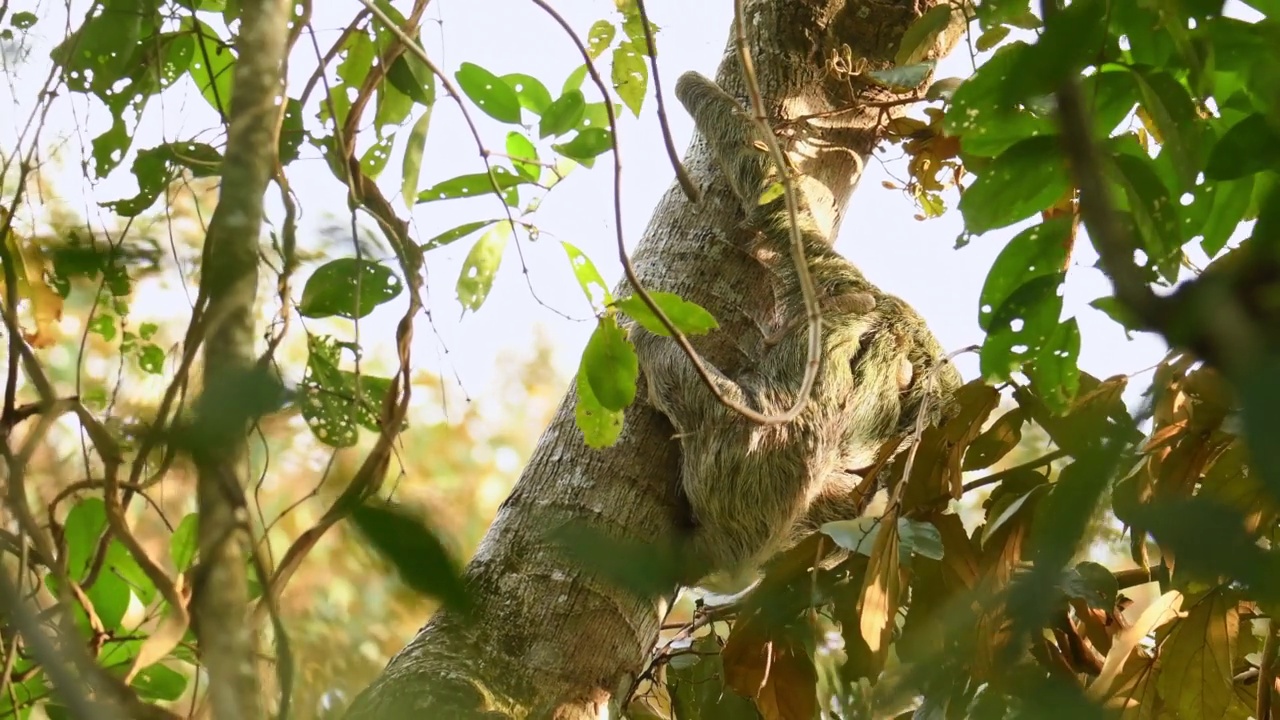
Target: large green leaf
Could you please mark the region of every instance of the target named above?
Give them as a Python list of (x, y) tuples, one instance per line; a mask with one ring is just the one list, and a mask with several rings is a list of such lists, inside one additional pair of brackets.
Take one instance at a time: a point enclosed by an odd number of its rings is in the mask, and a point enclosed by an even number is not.
[(979, 233), (1010, 225), (1050, 206), (1064, 196), (1070, 184), (1057, 136), (1041, 136), (1021, 141), (996, 157), (964, 192), (959, 203), (968, 231)]

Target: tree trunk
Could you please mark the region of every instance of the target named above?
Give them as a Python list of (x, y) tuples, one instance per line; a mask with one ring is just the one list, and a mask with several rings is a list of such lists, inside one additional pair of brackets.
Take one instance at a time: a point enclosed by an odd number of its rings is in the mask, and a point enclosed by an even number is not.
[[(281, 111), (282, 75), (293, 2), (289, 0), (253, 0), (245, 2), (237, 43), (238, 54), (230, 103), (227, 149), (223, 163), (219, 199), (205, 239), (199, 300), (187, 339), (188, 352), (203, 339), (205, 408), (192, 449), (197, 471), (200, 567), (193, 600), (202, 659), (209, 672), (209, 699), (215, 719), (250, 719), (266, 717), (257, 676), (256, 644), (252, 625), (247, 622), (249, 593), (245, 569), (249, 536), (244, 500), (247, 422), (255, 390), (245, 384), (255, 364), (255, 313), (264, 192), (276, 161), (277, 132)], [(219, 403), (237, 405), (228, 416), (212, 408)]]
[[(688, 512), (677, 486), (679, 447), (665, 418), (640, 400), (627, 411), (624, 431), (615, 446), (599, 451), (586, 447), (574, 421), (575, 391), (571, 388), (465, 572), (478, 609), (469, 622), (449, 611), (439, 611), (352, 705), (348, 720), (401, 717), (461, 717), (586, 719), (600, 717), (604, 707), (643, 670), (678, 582), (673, 574), (654, 583), (672, 589), (663, 597), (639, 597), (578, 568), (559, 551), (547, 533), (571, 523), (584, 523), (623, 541), (640, 542), (677, 537), (689, 527)], [(866, 158), (881, 138), (885, 116), (902, 110), (865, 107), (867, 103), (896, 96), (831, 70), (831, 58), (839, 57), (861, 71), (890, 67), (904, 30), (938, 0), (754, 0), (746, 3), (745, 24), (760, 87), (775, 126), (783, 121), (853, 106), (857, 109), (796, 124), (784, 144), (801, 176), (800, 182), (827, 237), (833, 239)], [(674, 292), (710, 310), (722, 327), (694, 344), (706, 359), (730, 374), (752, 360), (764, 321), (774, 310), (768, 270), (733, 243), (743, 214), (701, 137), (695, 137), (684, 163), (705, 194), (695, 207), (674, 183), (660, 202), (633, 258), (642, 281), (651, 289)], [(732, 31), (716, 81), (745, 104), (748, 97)], [(963, 24), (956, 22), (937, 44), (936, 53), (949, 52)]]

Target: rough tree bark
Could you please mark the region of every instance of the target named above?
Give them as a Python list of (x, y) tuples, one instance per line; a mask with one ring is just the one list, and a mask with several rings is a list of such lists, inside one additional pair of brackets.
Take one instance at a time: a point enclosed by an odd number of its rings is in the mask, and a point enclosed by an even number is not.
[[(671, 596), (640, 598), (576, 568), (552, 543), (547, 533), (568, 523), (586, 523), (617, 538), (638, 542), (676, 536), (688, 528), (688, 515), (677, 488), (679, 449), (667, 420), (640, 400), (626, 412), (625, 428), (616, 446), (602, 450), (587, 449), (574, 422), (575, 391), (571, 388), (465, 572), (479, 610), (470, 623), (447, 611), (438, 612), (351, 706), (349, 720), (401, 717), (460, 717), (585, 719), (599, 717), (613, 695), (624, 690), (646, 664)], [(905, 28), (940, 0), (756, 0), (746, 3), (746, 30), (760, 86), (775, 123), (853, 106), (852, 110), (791, 125), (793, 136), (785, 142), (822, 229), (833, 238), (867, 157), (881, 138), (886, 115), (902, 112), (864, 106), (892, 95), (831, 71), (831, 57), (853, 58), (856, 71), (890, 67)], [(675, 292), (711, 310), (722, 328), (695, 344), (704, 356), (731, 375), (759, 348), (759, 319), (769, 317), (775, 300), (758, 288), (770, 286), (766, 269), (731, 242), (742, 213), (699, 136), (687, 152), (685, 165), (706, 194), (695, 207), (675, 183), (661, 200), (633, 257), (641, 279), (649, 288)], [(747, 95), (732, 31), (716, 82), (746, 103)], [(948, 53), (958, 36), (958, 22), (937, 42), (936, 54)], [(675, 577), (663, 579), (675, 592)]]

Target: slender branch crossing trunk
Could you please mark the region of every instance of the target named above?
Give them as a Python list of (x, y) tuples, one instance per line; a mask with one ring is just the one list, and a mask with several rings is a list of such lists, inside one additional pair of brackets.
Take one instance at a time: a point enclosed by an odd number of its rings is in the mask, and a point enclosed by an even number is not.
[[(200, 298), (208, 303), (194, 322), (202, 325), (204, 344), (204, 387), (234, 392), (230, 378), (242, 377), (254, 367), (259, 244), (263, 217), (263, 196), (275, 163), (283, 68), (293, 2), (289, 0), (245, 0), (238, 39), (233, 96), (230, 101), (228, 138), (218, 204), (207, 233), (203, 255)], [(243, 508), (247, 427), (212, 422), (203, 424), (214, 432), (197, 440), (205, 451), (195, 453), (198, 472), (199, 550), (203, 570), (194, 600), (202, 658), (209, 672), (211, 704), (214, 718), (248, 720), (266, 717), (258, 681), (255, 639), (249, 621), (246, 567), (247, 520)]]
[[(480, 610), (469, 622), (449, 612), (439, 611), (352, 706), (348, 720), (409, 717), (555, 718), (561, 720), (597, 718), (613, 696), (624, 691), (646, 664), (671, 597), (638, 597), (579, 569), (554, 546), (547, 534), (569, 523), (585, 523), (612, 536), (636, 542), (675, 537), (688, 530), (688, 512), (677, 488), (679, 449), (667, 419), (640, 401), (628, 410), (620, 441), (604, 451), (586, 448), (574, 421), (575, 390), (569, 390), (510, 497), (505, 501), (465, 574)], [(839, 56), (870, 69), (890, 67), (904, 30), (937, 0), (756, 0), (747, 3), (745, 21), (759, 83), (775, 123), (853, 106), (852, 110), (791, 125), (783, 143), (802, 177), (797, 183), (811, 201), (820, 229), (833, 238), (850, 195), (890, 113), (902, 112), (861, 107), (861, 103), (893, 97), (887, 92), (830, 71), (830, 59)], [(750, 338), (760, 336), (760, 324), (775, 310), (766, 269), (731, 241), (742, 213), (700, 136), (686, 154), (686, 167), (706, 192), (700, 205), (693, 206), (675, 183), (661, 200), (633, 258), (648, 288), (675, 292), (711, 310), (722, 327), (696, 344), (703, 356), (730, 374), (752, 360)], [(732, 32), (716, 82), (748, 104)], [(948, 31), (938, 42), (938, 54), (949, 51), (958, 33)], [(662, 579), (675, 591), (676, 577)], [(687, 68), (664, 68), (671, 76)]]

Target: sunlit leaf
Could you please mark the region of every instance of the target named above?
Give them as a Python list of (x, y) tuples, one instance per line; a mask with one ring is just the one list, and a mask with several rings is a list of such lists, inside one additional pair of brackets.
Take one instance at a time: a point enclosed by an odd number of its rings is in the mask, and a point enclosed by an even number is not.
[(518, 96), (511, 86), (479, 65), (463, 61), (455, 76), (462, 91), (482, 110), (493, 118), (505, 123), (518, 124), (521, 120), (521, 104)]
[(576, 279), (587, 298), (597, 312), (603, 310), (605, 306), (614, 300), (604, 280), (590, 259), (575, 246), (567, 242), (560, 243), (567, 255)]
[(465, 311), (470, 310), (474, 312), (482, 306), (490, 291), (512, 232), (510, 221), (503, 220), (498, 222), (478, 240), (466, 257), (456, 285), (457, 296)]
[(948, 3), (942, 3), (931, 8), (913, 22), (903, 34), (893, 63), (898, 66), (906, 66), (922, 63), (934, 48), (937, 39), (947, 27), (950, 21), (952, 8)]
[(639, 117), (642, 104), (647, 91), (648, 81), (648, 69), (642, 47), (636, 47), (630, 40), (620, 44), (614, 51), (612, 58), (612, 80), (615, 91), (635, 116)]
[[(649, 291), (649, 296), (678, 330), (685, 335), (701, 335), (719, 327), (714, 317), (702, 307), (684, 299), (675, 294), (661, 291)], [(648, 331), (660, 335), (668, 337), (672, 335), (657, 317), (637, 294), (616, 300), (615, 306), (635, 320)]]
[(593, 394), (607, 410), (623, 410), (635, 400), (639, 368), (637, 355), (624, 329), (620, 328), (612, 318), (607, 317), (600, 320), (583, 353), (583, 369)]
[(539, 125), (539, 137), (558, 136), (565, 134), (574, 128), (582, 118), (586, 108), (585, 100), (581, 91), (575, 89), (567, 91), (547, 107), (543, 113)]
[(353, 258), (341, 258), (324, 264), (310, 276), (304, 288), (298, 310), (302, 316), (316, 318), (336, 316), (352, 319), (365, 317), (377, 307), (398, 297), (404, 289), (400, 280), (386, 265)]

